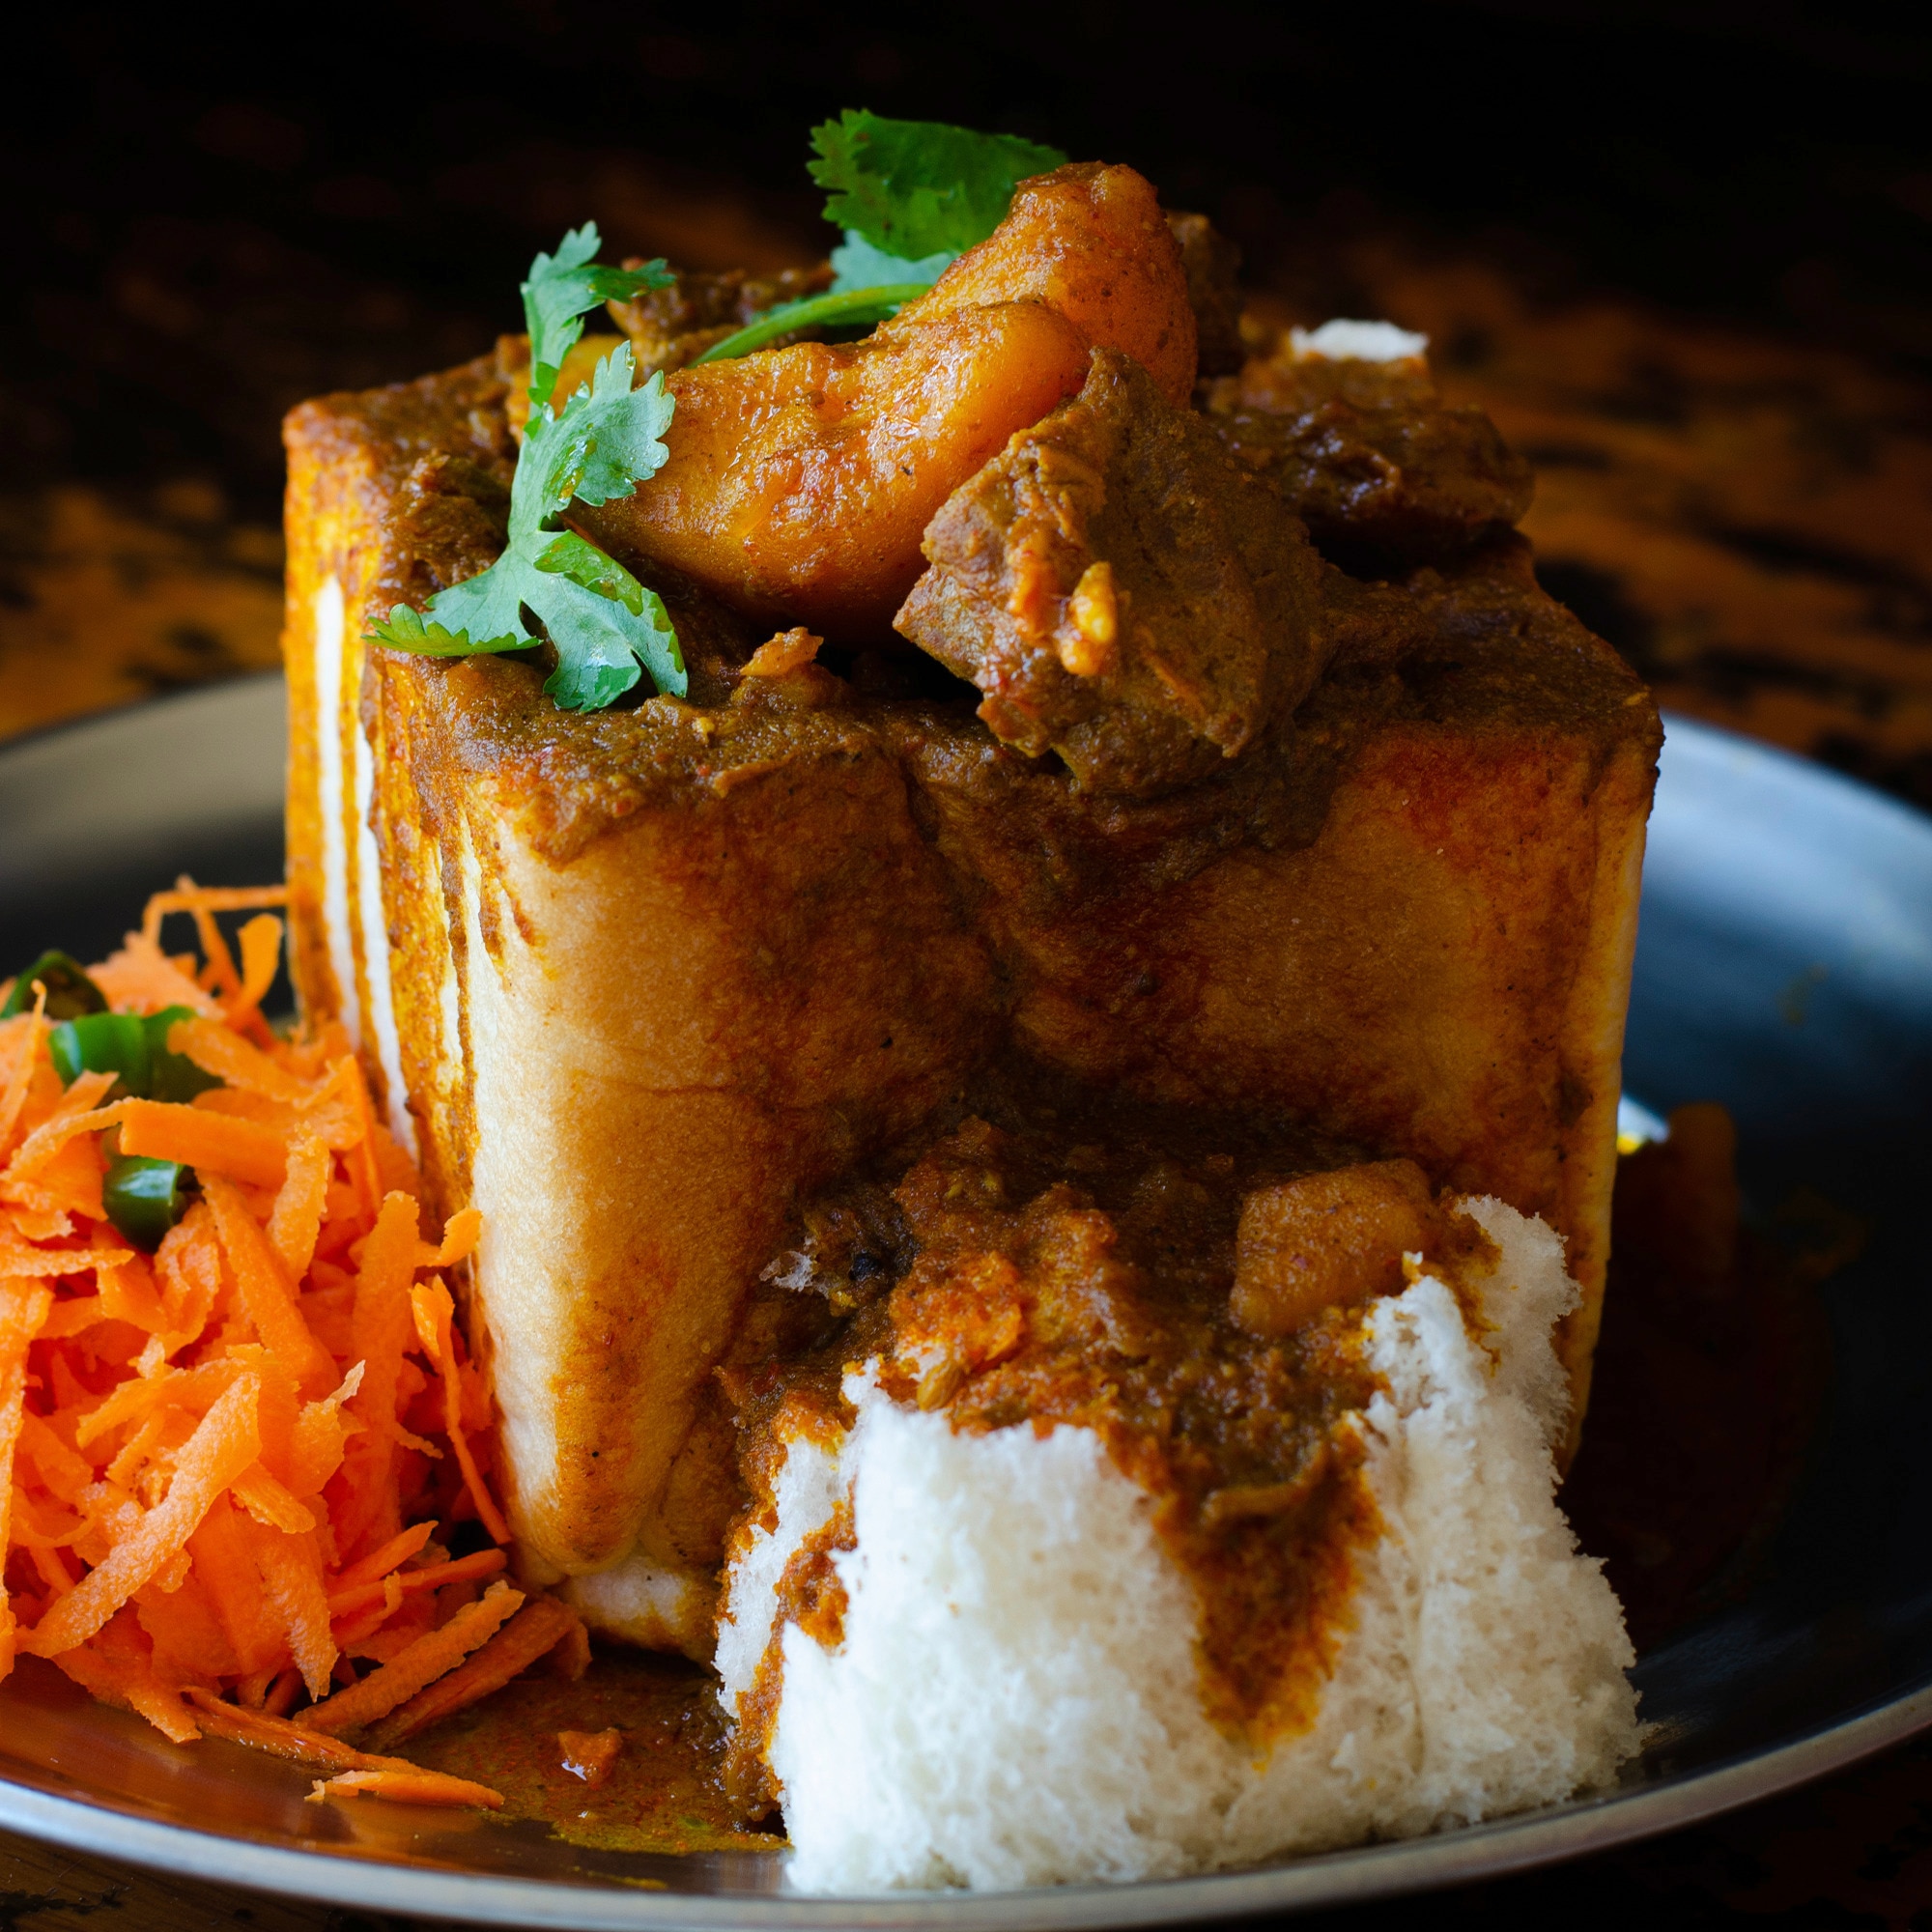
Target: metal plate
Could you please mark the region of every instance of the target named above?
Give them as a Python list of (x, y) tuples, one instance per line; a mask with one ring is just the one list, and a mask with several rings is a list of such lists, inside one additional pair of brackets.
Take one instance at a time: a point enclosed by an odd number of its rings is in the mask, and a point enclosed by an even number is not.
[[(181, 1873), (355, 1905), (476, 1921), (580, 1927), (777, 1926), (1058, 1927), (1158, 1924), (1336, 1903), (1514, 1870), (1684, 1825), (1834, 1769), (1932, 1722), (1932, 1295), (1910, 1210), (1932, 1203), (1932, 821), (1813, 766), (1683, 721), (1671, 721), (1651, 842), (1626, 1072), (1631, 1089), (1658, 1107), (1715, 1096), (1739, 1116), (1749, 1192), (1764, 1204), (1807, 1181), (1874, 1224), (1866, 1254), (1825, 1291), (1835, 1353), (1832, 1397), (1802, 1487), (1761, 1579), (1748, 1599), (1647, 1653), (1637, 1670), (1653, 1742), (1620, 1792), (1472, 1830), (1209, 1878), (1122, 1887), (842, 1901), (789, 1896), (776, 1857), (633, 1858), (579, 1852), (535, 1827), (378, 1804), (311, 1806), (303, 1774), (229, 1744), (173, 1747), (140, 1720), (93, 1705), (48, 1666), (26, 1660), (0, 1692), (0, 1825)], [(49, 943), (98, 957), (136, 917), (145, 891), (186, 868), (210, 883), (256, 881), (279, 868), (282, 718), (279, 682), (261, 680), (171, 699), (43, 735), (0, 752), (0, 962), (26, 958)]]

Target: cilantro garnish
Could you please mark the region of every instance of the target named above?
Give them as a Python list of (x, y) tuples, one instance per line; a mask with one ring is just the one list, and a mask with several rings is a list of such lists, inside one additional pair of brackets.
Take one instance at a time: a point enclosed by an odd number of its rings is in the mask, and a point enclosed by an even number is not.
[(607, 300), (630, 300), (644, 290), (668, 286), (674, 279), (662, 257), (634, 270), (600, 266), (593, 259), (602, 243), (594, 221), (566, 233), (554, 257), (539, 251), (521, 289), (531, 351), (530, 401), (534, 409), (550, 401), (563, 357), (582, 336), (583, 313)]
[[(594, 505), (630, 495), (667, 461), (663, 440), (675, 408), (660, 371), (636, 390), (631, 345), (619, 345), (555, 414), (550, 407), (562, 362), (582, 332), (582, 314), (603, 300), (625, 299), (672, 280), (661, 259), (633, 271), (598, 266), (598, 229), (588, 223), (565, 236), (554, 255), (537, 254), (522, 290), (531, 348), (530, 417), (513, 483), (507, 549), (489, 569), (434, 596), (422, 613), (400, 605), (372, 628), (371, 640), (424, 655), (464, 656), (520, 649), (539, 641), (524, 620), (531, 612), (560, 657), (544, 689), (565, 709), (599, 710), (632, 688), (647, 668), (659, 692), (684, 696), (689, 683), (675, 634), (661, 599), (610, 555), (560, 522), (574, 497)], [(898, 121), (850, 109), (813, 130), (812, 179), (831, 191), (824, 213), (845, 232), (829, 292), (771, 309), (696, 358), (705, 362), (742, 355), (798, 327), (876, 324), (923, 293), (958, 256), (990, 235), (1005, 217), (1018, 182), (1065, 163), (1063, 152), (1011, 135), (980, 133), (943, 124)]]
[(827, 294), (773, 308), (696, 359), (706, 362), (743, 355), (792, 330), (810, 326), (851, 326), (880, 322), (931, 286), (953, 260), (991, 234), (1005, 217), (1018, 182), (1065, 162), (1064, 152), (1010, 135), (982, 133), (943, 124), (893, 120), (851, 109), (811, 130), (816, 158), (808, 164), (815, 183), (831, 190), (824, 214), (844, 231), (843, 243), (831, 254), (836, 277)]
[(985, 134), (938, 123), (897, 121), (848, 108), (838, 119), (812, 129), (811, 141), (818, 157), (807, 165), (815, 183), (831, 190), (825, 218), (904, 265), (942, 253), (954, 257), (988, 237), (1004, 218), (1018, 182), (1063, 164), (1068, 156), (1058, 150), (1007, 134)]
[(856, 230), (847, 229), (843, 243), (832, 251), (831, 258), (836, 276), (831, 289), (836, 293), (899, 282), (930, 286), (958, 255), (946, 249), (916, 259), (903, 259), (882, 250)]
[(561, 660), (543, 688), (563, 708), (589, 711), (607, 706), (639, 682), (640, 663), (661, 692), (683, 696), (689, 684), (678, 641), (661, 599), (614, 558), (559, 522), (573, 498), (594, 505), (629, 496), (663, 465), (674, 403), (659, 371), (640, 388), (633, 388), (634, 360), (628, 341), (598, 362), (592, 379), (554, 413), (549, 404), (562, 356), (582, 333), (581, 314), (610, 295), (662, 284), (662, 264), (640, 272), (605, 270), (587, 262), (599, 243), (592, 224), (565, 238), (555, 257), (538, 255), (523, 290), (532, 336), (532, 410), (512, 485), (507, 549), (488, 570), (438, 593), (421, 613), (400, 605), (372, 628), (371, 640), (420, 654), (456, 657), (521, 649), (539, 641), (525, 622), (526, 610), (541, 624)]

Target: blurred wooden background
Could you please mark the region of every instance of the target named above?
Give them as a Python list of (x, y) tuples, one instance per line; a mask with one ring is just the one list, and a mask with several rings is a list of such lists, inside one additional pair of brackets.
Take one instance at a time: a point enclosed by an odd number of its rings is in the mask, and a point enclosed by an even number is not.
[[(1243, 244), (1252, 281), (1302, 320), (1380, 315), (1428, 332), (1448, 389), (1486, 408), (1539, 470), (1530, 529), (1545, 583), (1631, 659), (1671, 707), (1784, 744), (1932, 809), (1932, 38), (1919, 12), (1766, 0), (1417, 0), (1356, 13), (1205, 0), (1174, 15), (1111, 3), (982, 5), (959, 19), (745, 4), (719, 18), (614, 0), (402, 0), (283, 22), (296, 39), (213, 30), (169, 11), (77, 7), (37, 16), (16, 44), (9, 114), (0, 129), (0, 735), (275, 663), (280, 616), (279, 414), (307, 394), (400, 379), (474, 355), (518, 319), (516, 282), (532, 250), (590, 215), (613, 253), (664, 253), (692, 267), (770, 266), (821, 253), (829, 238), (801, 167), (808, 125), (846, 104), (1011, 128), (1144, 167), (1174, 204), (1204, 209)], [(1932, 1746), (1916, 1745), (1811, 1790), (1632, 1853), (1322, 1923), (1580, 1921), (1920, 1926), (1932, 1921)], [(182, 1884), (0, 1835), (0, 1932), (50, 1932), (108, 1914), (122, 1927), (361, 1927), (399, 1922)]]

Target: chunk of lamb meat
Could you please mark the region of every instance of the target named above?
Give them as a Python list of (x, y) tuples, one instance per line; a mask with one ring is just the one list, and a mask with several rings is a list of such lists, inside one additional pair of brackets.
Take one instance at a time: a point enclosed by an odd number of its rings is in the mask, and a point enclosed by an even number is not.
[(1166, 218), (1179, 249), (1197, 329), (1199, 375), (1205, 379), (1238, 373), (1246, 355), (1240, 326), (1243, 302), (1237, 281), (1241, 251), (1231, 240), (1217, 231), (1204, 214), (1171, 212)]
[(1297, 704), (1321, 673), (1322, 651), (1314, 607), (1320, 561), (1276, 494), (1237, 468), (1195, 412), (1172, 406), (1134, 359), (1096, 349), (1081, 393), (1021, 435), (945, 503), (925, 533), (926, 570), (897, 616), (897, 630), (985, 695), (979, 714), (997, 738), (1034, 756), (1055, 750), (1089, 791), (1148, 796), (1196, 781), (1243, 751), (1278, 710)]
[(1534, 483), (1528, 464), (1507, 445), (1485, 412), (1443, 404), (1420, 355), (1387, 362), (1327, 357), (1284, 345), (1271, 356), (1251, 358), (1238, 373), (1206, 385), (1207, 419), (1238, 463), (1273, 484), (1325, 555), (1359, 574), (1388, 575), (1421, 563), (1445, 560), (1515, 525), (1529, 507)]

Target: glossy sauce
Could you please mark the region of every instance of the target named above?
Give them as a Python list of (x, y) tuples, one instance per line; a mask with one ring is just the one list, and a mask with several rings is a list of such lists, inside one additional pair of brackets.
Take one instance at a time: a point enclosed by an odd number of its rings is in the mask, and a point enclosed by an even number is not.
[[(426, 1734), (410, 1747), (413, 1761), (490, 1783), (506, 1800), (502, 1816), (540, 1820), (568, 1843), (596, 1850), (677, 1855), (724, 1851), (773, 1851), (783, 1843), (774, 1833), (740, 1826), (719, 1776), (726, 1728), (710, 1672), (684, 1660), (610, 1646), (600, 1649), (589, 1672), (576, 1684), (533, 1671)], [(605, 1781), (593, 1787), (565, 1768), (560, 1731), (597, 1732), (614, 1727), (623, 1744)]]

